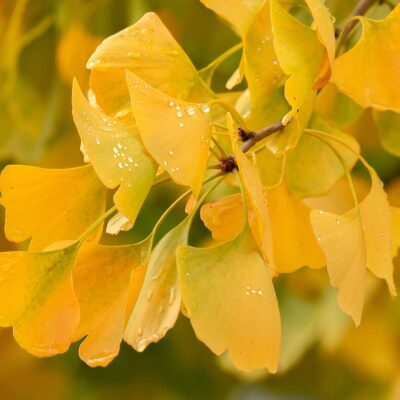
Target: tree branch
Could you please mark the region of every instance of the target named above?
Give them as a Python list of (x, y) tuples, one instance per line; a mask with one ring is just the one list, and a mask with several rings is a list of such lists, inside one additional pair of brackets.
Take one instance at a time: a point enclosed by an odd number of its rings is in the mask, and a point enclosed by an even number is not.
[[(241, 147), (242, 152), (244, 153), (251, 149), (256, 143), (266, 138), (274, 133), (278, 132), (284, 129), (286, 125), (288, 124), (284, 125), (281, 119), (280, 121), (276, 123), (264, 128), (259, 131), (255, 132), (251, 132), (247, 134), (247, 139), (245, 139)], [(289, 120), (289, 124), (290, 122), (292, 120)]]

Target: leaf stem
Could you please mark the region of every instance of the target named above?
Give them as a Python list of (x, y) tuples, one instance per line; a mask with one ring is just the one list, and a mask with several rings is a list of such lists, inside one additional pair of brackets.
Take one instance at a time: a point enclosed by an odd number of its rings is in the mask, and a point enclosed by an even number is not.
[(232, 106), (225, 101), (221, 99), (215, 99), (213, 100), (212, 100), (208, 103), (210, 106), (215, 105), (219, 105), (225, 109), (227, 111), (231, 113), (237, 124), (247, 130), (246, 122), (244, 120), (237, 110)]
[(238, 51), (243, 48), (243, 44), (242, 41), (224, 52), (214, 60), (211, 62), (206, 66), (199, 71), (199, 74), (202, 76), (206, 75), (206, 77), (209, 72), (210, 74), (208, 81), (209, 80), (208, 84), (211, 84), (211, 80), (214, 73), (217, 68), (227, 59)]
[[(360, 213), (359, 207), (359, 203), (354, 184), (351, 174), (349, 170), (346, 165), (345, 161), (341, 155), (329, 141), (325, 140), (323, 134), (318, 131), (310, 130), (305, 130), (305, 133), (316, 138), (320, 140), (331, 149), (331, 151), (335, 154), (342, 166), (349, 184), (349, 187), (358, 213)], [(351, 147), (346, 145), (346, 144), (339, 140), (336, 141), (340, 143), (346, 147), (350, 150), (354, 152), (354, 151)], [(326, 135), (327, 138), (331, 136)], [(358, 155), (361, 160), (362, 157)]]

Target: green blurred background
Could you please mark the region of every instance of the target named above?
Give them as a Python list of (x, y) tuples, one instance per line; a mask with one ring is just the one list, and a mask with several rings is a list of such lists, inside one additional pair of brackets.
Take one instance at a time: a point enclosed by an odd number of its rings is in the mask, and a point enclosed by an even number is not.
[[(15, 344), (10, 329), (0, 329), (0, 399), (118, 399), (159, 400), (200, 399), (259, 400), (298, 399), (400, 400), (400, 300), (392, 301), (378, 282), (372, 284), (362, 326), (357, 331), (336, 306), (334, 291), (327, 288), (326, 272), (311, 272), (303, 270), (278, 280), (278, 295), (283, 312), (285, 354), (281, 373), (276, 376), (268, 376), (262, 371), (249, 375), (236, 372), (224, 357), (218, 359), (196, 339), (188, 321), (181, 316), (176, 326), (164, 340), (140, 354), (123, 344), (120, 356), (107, 368), (91, 369), (79, 360), (76, 344), (67, 354), (51, 359), (37, 359), (26, 353)], [(0, 0), (0, 169), (10, 163), (30, 164), (50, 168), (63, 168), (81, 165), (80, 143), (72, 121), (70, 99), (72, 77), (77, 76), (82, 86), (87, 88), (88, 74), (85, 70), (85, 61), (102, 39), (133, 23), (148, 11), (156, 11), (199, 69), (240, 40), (232, 30), (196, 0)], [(364, 153), (386, 182), (393, 202), (400, 207), (400, 161), (383, 150), (373, 129), (366, 135), (363, 128), (370, 117), (367, 111), (356, 125), (348, 128), (361, 142)], [(133, 231), (118, 239), (127, 242), (141, 238), (150, 230), (157, 218), (177, 195), (168, 184), (152, 193)], [(214, 80), (214, 90), (223, 91), (225, 81), (238, 65), (240, 53), (221, 65)], [(355, 1), (333, 0), (328, 2), (339, 22), (354, 5)], [(4, 251), (20, 248), (7, 242), (0, 231), (0, 249)], [(182, 210), (177, 210), (164, 227), (164, 232), (181, 218)], [(198, 223), (192, 238), (193, 242), (201, 241), (205, 233)], [(3, 226), (4, 214), (1, 210), (0, 221)], [(104, 237), (111, 244), (116, 238)]]

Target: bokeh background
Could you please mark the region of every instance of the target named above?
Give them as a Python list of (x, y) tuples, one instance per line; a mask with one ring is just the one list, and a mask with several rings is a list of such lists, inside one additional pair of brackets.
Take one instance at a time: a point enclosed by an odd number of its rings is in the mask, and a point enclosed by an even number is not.
[[(325, 271), (317, 272), (303, 270), (278, 280), (278, 295), (283, 314), (284, 344), (280, 374), (271, 377), (262, 371), (246, 375), (233, 370), (228, 359), (215, 357), (195, 336), (186, 318), (180, 317), (176, 326), (164, 340), (140, 354), (123, 344), (120, 356), (107, 368), (91, 369), (78, 359), (77, 345), (73, 345), (68, 353), (52, 359), (36, 359), (16, 346), (10, 329), (0, 329), (0, 399), (9, 400), (83, 399), (88, 400), (116, 399), (159, 400), (202, 399), (257, 400), (348, 400), (400, 400), (400, 299), (392, 300), (381, 282), (370, 281), (363, 324), (356, 330), (352, 323), (336, 306), (334, 290), (329, 289)], [(133, 23), (149, 10), (156, 11), (199, 69), (240, 40), (232, 30), (196, 0), (0, 0), (0, 170), (9, 163), (27, 164), (50, 168), (63, 168), (83, 165), (79, 139), (71, 118), (71, 83), (74, 76), (87, 88), (88, 73), (85, 69), (86, 60), (103, 38)], [(370, 112), (360, 110), (358, 121), (346, 127), (346, 131), (354, 135), (361, 142), (364, 154), (377, 170), (387, 186), (393, 205), (400, 206), (400, 160), (388, 154), (381, 146)], [(155, 190), (145, 206), (133, 231), (122, 235), (118, 240), (128, 242), (144, 237), (161, 213), (176, 195), (176, 189), (169, 184)], [(225, 62), (217, 72), (213, 85), (215, 91), (223, 91), (225, 82), (239, 63), (239, 54)], [(355, 0), (330, 0), (328, 4), (339, 22), (353, 8)], [(344, 202), (343, 183), (339, 182), (327, 202)], [(13, 250), (24, 247), (8, 243), (0, 229), (0, 250)], [(192, 233), (192, 242), (201, 241), (205, 233), (199, 222)], [(164, 231), (177, 222), (183, 210), (177, 210), (164, 226)], [(362, 191), (367, 185), (361, 173), (355, 179)], [(4, 212), (0, 210), (0, 225), (4, 224)], [(116, 238), (104, 237), (104, 241), (112, 243)], [(400, 282), (397, 272), (396, 283)]]

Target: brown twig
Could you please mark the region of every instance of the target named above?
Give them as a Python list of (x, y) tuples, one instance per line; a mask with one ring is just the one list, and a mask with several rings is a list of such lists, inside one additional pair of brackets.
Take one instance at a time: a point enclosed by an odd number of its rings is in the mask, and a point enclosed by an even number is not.
[[(276, 123), (262, 129), (260, 131), (247, 133), (247, 139), (243, 143), (241, 147), (242, 152), (244, 153), (250, 150), (255, 144), (271, 135), (284, 129), (286, 125), (283, 124), (282, 119)], [(290, 119), (289, 122), (290, 124)]]

